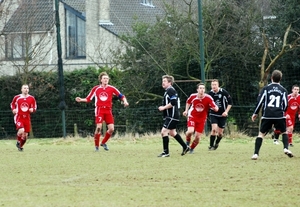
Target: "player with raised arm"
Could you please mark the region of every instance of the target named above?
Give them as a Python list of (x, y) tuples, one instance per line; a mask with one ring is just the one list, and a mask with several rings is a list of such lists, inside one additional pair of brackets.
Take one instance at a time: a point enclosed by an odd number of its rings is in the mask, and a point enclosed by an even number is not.
[(23, 151), (23, 147), (27, 140), (31, 127), (31, 116), (30, 114), (36, 111), (37, 107), (36, 101), (34, 97), (35, 96), (30, 95), (29, 92), (29, 87), (27, 84), (23, 84), (21, 88), (21, 94), (14, 96), (14, 97), (10, 105), (12, 111), (14, 115), (14, 122), (16, 126), (17, 134), (17, 140), (16, 147), (17, 147), (19, 151)]
[(107, 152), (109, 149), (106, 143), (113, 133), (114, 131), (114, 118), (112, 112), (112, 102), (113, 96), (117, 96), (123, 102), (125, 107), (129, 105), (126, 98), (117, 88), (113, 86), (108, 84), (109, 80), (109, 76), (106, 72), (102, 72), (99, 76), (99, 80), (100, 84), (93, 87), (89, 94), (84, 98), (77, 97), (74, 99), (78, 102), (84, 102), (89, 103), (93, 99), (95, 99), (95, 119), (96, 127), (94, 135), (95, 152), (99, 151), (100, 138), (101, 134), (102, 125), (103, 121), (106, 122), (108, 128), (102, 141), (101, 145)]
[[(187, 125), (188, 129), (186, 133), (186, 142), (188, 146), (190, 146), (190, 153), (191, 155), (198, 144), (199, 144), (200, 140), (200, 136), (202, 135), (206, 121), (209, 110), (211, 109), (216, 112), (217, 112), (219, 108), (218, 107), (212, 98), (212, 97), (205, 93), (205, 86), (202, 82), (197, 85), (197, 93), (194, 93), (190, 95), (186, 102), (186, 105), (185, 110), (183, 113), (184, 116), (188, 116)], [(195, 132), (195, 137), (191, 145), (190, 145), (191, 141), (191, 137)]]
[(283, 146), (283, 150), (286, 155), (290, 157), (294, 157), (292, 153), (288, 148), (289, 147), (288, 142), (288, 137), (286, 131), (286, 121), (285, 112), (288, 106), (287, 90), (280, 84), (282, 77), (282, 73), (278, 70), (274, 70), (271, 76), (272, 83), (268, 84), (261, 90), (258, 96), (257, 103), (254, 112), (252, 116), (253, 123), (257, 117), (260, 110), (262, 107), (262, 113), (261, 122), (260, 126), (259, 133), (255, 141), (254, 153), (251, 159), (257, 161), (264, 136), (271, 130), (273, 126), (281, 132), (282, 136)]

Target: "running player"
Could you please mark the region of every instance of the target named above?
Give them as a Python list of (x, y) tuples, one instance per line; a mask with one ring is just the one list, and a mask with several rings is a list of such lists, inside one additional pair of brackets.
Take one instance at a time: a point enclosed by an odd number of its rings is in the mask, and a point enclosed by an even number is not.
[(16, 147), (17, 147), (19, 151), (23, 151), (23, 147), (27, 140), (31, 127), (31, 116), (30, 114), (36, 111), (37, 107), (36, 101), (34, 97), (35, 96), (30, 95), (29, 92), (29, 87), (27, 84), (23, 84), (21, 88), (21, 94), (14, 96), (14, 97), (10, 105), (12, 111), (14, 115), (14, 122), (16, 126), (17, 134), (17, 140)]
[(252, 121), (255, 121), (261, 108), (263, 107), (262, 112), (261, 122), (260, 126), (259, 133), (255, 141), (254, 153), (251, 159), (257, 161), (264, 136), (271, 130), (273, 126), (281, 132), (282, 136), (283, 146), (283, 150), (286, 155), (290, 157), (294, 157), (292, 153), (288, 148), (289, 147), (288, 142), (288, 137), (286, 131), (286, 121), (285, 112), (288, 106), (287, 90), (280, 84), (282, 77), (282, 73), (278, 70), (274, 70), (271, 76), (272, 83), (265, 86), (260, 92), (258, 97), (256, 106), (254, 112), (252, 116)]
[[(187, 145), (190, 145), (190, 149), (190, 153), (191, 155), (198, 144), (199, 144), (200, 140), (200, 136), (202, 135), (206, 121), (209, 110), (210, 109), (211, 109), (216, 112), (217, 112), (219, 108), (213, 100), (212, 97), (205, 93), (205, 86), (202, 82), (197, 85), (197, 93), (194, 93), (190, 95), (186, 102), (186, 105), (185, 110), (183, 113), (184, 116), (188, 116), (187, 125), (188, 129), (186, 133), (186, 141)], [(195, 137), (191, 145), (190, 144), (191, 142), (191, 138), (194, 133), (195, 133)]]

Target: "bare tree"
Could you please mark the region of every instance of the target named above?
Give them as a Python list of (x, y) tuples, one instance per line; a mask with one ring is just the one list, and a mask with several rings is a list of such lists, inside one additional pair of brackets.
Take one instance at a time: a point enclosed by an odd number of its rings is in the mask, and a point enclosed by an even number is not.
[[(292, 29), (291, 24), (287, 27), (283, 37), (281, 49), (276, 55), (274, 58), (271, 57), (270, 52), (270, 41), (264, 31), (262, 34), (264, 45), (264, 52), (262, 57), (260, 78), (259, 87), (260, 89), (264, 87), (267, 83), (267, 78), (270, 71), (274, 66), (278, 60), (286, 54), (300, 47), (300, 33)], [(289, 43), (288, 41), (288, 37), (289, 35), (293, 37), (290, 41)], [(293, 35), (290, 34), (293, 33)]]

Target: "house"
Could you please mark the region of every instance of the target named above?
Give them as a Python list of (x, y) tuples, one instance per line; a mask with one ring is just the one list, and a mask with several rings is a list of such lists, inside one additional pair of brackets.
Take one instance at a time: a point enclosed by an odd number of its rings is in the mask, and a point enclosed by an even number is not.
[(0, 75), (9, 75), (36, 70), (57, 70), (57, 30), (55, 18), (55, 13), (56, 3), (59, 5), (59, 20), (63, 65), (63, 70), (70, 70), (82, 68), (89, 66), (95, 66), (112, 65), (113, 52), (121, 46), (120, 41), (120, 35), (132, 32), (132, 25), (137, 21), (141, 21), (149, 23), (155, 23), (157, 15), (164, 15), (163, 4), (161, 0), (69, 0), (6, 0), (0, 2), (0, 40)]

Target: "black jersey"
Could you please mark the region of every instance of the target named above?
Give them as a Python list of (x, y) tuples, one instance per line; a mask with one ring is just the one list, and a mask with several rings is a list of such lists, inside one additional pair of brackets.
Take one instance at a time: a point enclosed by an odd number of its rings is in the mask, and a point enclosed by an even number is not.
[(284, 114), (287, 108), (288, 104), (288, 99), (287, 97), (288, 93), (286, 89), (281, 85), (278, 83), (270, 83), (262, 89), (258, 96), (257, 103), (254, 112), (254, 114), (258, 114), (262, 106), (262, 119), (279, 119), (286, 118)]
[(230, 95), (225, 89), (221, 88), (220, 87), (218, 92), (214, 92), (212, 89), (208, 94), (214, 99), (214, 101), (219, 108), (220, 109), (216, 112), (210, 109), (210, 115), (220, 117), (222, 117), (223, 112), (225, 111), (228, 105), (232, 105), (232, 99)]
[(171, 118), (175, 120), (179, 120), (180, 115), (179, 110), (180, 105), (177, 91), (171, 86), (167, 88), (164, 94), (164, 97), (162, 105), (164, 106), (170, 103), (171, 103), (173, 107), (165, 110), (163, 112), (163, 116), (164, 118), (167, 117)]

